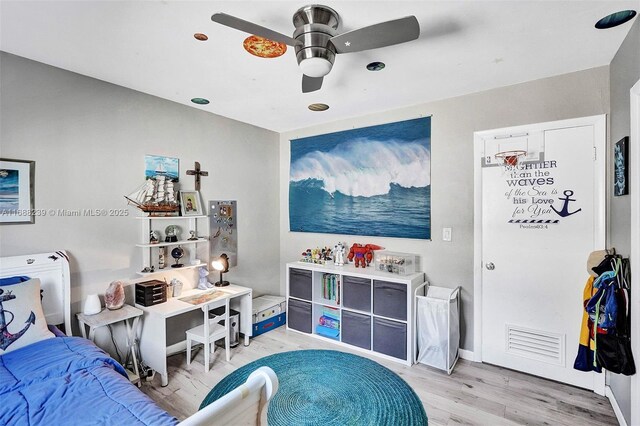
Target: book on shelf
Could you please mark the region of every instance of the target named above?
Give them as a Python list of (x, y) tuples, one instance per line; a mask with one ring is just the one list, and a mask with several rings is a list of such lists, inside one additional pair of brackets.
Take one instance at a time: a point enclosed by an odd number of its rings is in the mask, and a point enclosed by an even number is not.
[(339, 296), (340, 292), (340, 280), (338, 275), (334, 274), (327, 273), (322, 275), (322, 296), (324, 299), (336, 302), (336, 304), (340, 304), (340, 300)]
[(316, 327), (316, 334), (334, 339), (337, 339), (339, 336), (339, 329), (336, 329), (323, 326), (318, 324)]
[(336, 329), (340, 329), (340, 321), (334, 318), (329, 317), (324, 315), (322, 315), (319, 319), (319, 324), (325, 327)]
[(339, 309), (325, 306), (323, 306), (322, 309), (322, 316), (323, 316), (339, 321), (340, 319), (340, 313)]

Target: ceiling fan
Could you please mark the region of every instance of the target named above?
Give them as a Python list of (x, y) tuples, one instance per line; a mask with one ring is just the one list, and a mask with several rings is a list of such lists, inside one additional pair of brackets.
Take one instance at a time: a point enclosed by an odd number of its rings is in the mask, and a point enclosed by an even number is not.
[(338, 29), (342, 22), (337, 12), (329, 7), (321, 5), (309, 5), (301, 8), (293, 14), (293, 23), (296, 29), (291, 37), (242, 19), (223, 13), (217, 13), (211, 16), (212, 21), (229, 27), (294, 47), (299, 66), (303, 74), (302, 85), (303, 94), (321, 89), (324, 76), (330, 72), (337, 54), (356, 52), (384, 47), (402, 43), (417, 39), (420, 34), (419, 24), (415, 16), (410, 16), (380, 23), (347, 32), (339, 33)]

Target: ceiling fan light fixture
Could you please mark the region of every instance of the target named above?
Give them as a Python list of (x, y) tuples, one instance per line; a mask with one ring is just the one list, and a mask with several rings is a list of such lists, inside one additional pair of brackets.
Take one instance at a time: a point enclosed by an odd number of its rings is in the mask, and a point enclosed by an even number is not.
[(623, 24), (629, 21), (634, 18), (636, 14), (636, 10), (625, 10), (623, 11), (616, 12), (602, 18), (595, 24), (595, 28), (600, 29), (606, 29), (615, 27)]
[(212, 21), (230, 28), (267, 39), (278, 43), (282, 43), (294, 48), (297, 61), (303, 74), (301, 88), (303, 93), (310, 93), (321, 89), (324, 76), (331, 71), (336, 54), (350, 53), (382, 48), (412, 41), (420, 37), (420, 25), (416, 17), (412, 15), (390, 20), (344, 32), (340, 30), (341, 18), (336, 11), (327, 6), (312, 4), (301, 8), (294, 14), (293, 23), (296, 29), (291, 37), (268, 28), (222, 12), (216, 13), (211, 16)]
[(312, 57), (301, 60), (299, 65), (301, 69), (303, 74), (313, 78), (323, 77), (330, 72), (332, 67), (332, 63), (327, 59), (319, 57)]

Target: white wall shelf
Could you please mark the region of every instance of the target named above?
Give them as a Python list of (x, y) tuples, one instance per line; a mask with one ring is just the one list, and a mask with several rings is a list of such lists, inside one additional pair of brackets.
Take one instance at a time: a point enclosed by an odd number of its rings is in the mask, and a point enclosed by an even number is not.
[(163, 269), (157, 269), (153, 272), (137, 272), (138, 275), (144, 277), (161, 273), (166, 272), (178, 270), (191, 269), (198, 268), (203, 266), (207, 267), (207, 263), (201, 262), (200, 263), (193, 265), (185, 265), (181, 267), (176, 268), (172, 268), (170, 264), (166, 264), (168, 265)]
[[(202, 236), (198, 236), (198, 219), (208, 219), (208, 215), (200, 215), (196, 216), (135, 216), (141, 223), (139, 243), (135, 245), (142, 250), (142, 264), (137, 274), (141, 276), (145, 276), (182, 269), (191, 269), (203, 266), (207, 267), (208, 249), (203, 253), (205, 261), (198, 261), (197, 254), (198, 250), (197, 248), (200, 244), (208, 243), (208, 237)], [(172, 247), (178, 246), (188, 246), (185, 248), (186, 256), (180, 260), (185, 266), (178, 268), (170, 268), (174, 261), (171, 255)], [(184, 239), (174, 242), (165, 242), (161, 240), (166, 236), (164, 234), (165, 228), (170, 225), (175, 225), (180, 229), (179, 238), (181, 235)], [(163, 234), (160, 242), (153, 244), (149, 242), (151, 230), (158, 230)], [(159, 268), (159, 254), (161, 249), (165, 251), (165, 268)], [(184, 237), (189, 237), (189, 231), (194, 231), (198, 240), (189, 240)], [(141, 272), (146, 268), (154, 266), (154, 272)]]
[(209, 216), (205, 215), (196, 215), (192, 216), (135, 216), (136, 219), (145, 220), (170, 220), (191, 219), (197, 219), (206, 218)]
[[(312, 336), (341, 345), (346, 345), (391, 360), (409, 365), (413, 363), (415, 349), (415, 304), (414, 291), (425, 281), (424, 273), (420, 272), (404, 276), (376, 270), (372, 267), (364, 268), (356, 268), (352, 265), (338, 266), (331, 264), (323, 265), (300, 262), (287, 263), (287, 329), (312, 335)], [(334, 338), (318, 334), (318, 326), (325, 307), (335, 309), (339, 320), (339, 335)], [(328, 296), (324, 287), (326, 273), (335, 275), (336, 289)]]
[(201, 237), (196, 240), (184, 240), (173, 242), (166, 242), (142, 244), (136, 244), (137, 247), (147, 248), (154, 247), (162, 247), (182, 245), (187, 245), (200, 243), (208, 241), (208, 239)]

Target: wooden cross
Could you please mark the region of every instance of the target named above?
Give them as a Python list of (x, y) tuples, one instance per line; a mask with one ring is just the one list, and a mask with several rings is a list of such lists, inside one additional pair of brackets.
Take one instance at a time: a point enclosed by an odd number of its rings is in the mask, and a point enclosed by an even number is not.
[(195, 179), (195, 190), (198, 191), (200, 190), (201, 176), (208, 176), (208, 172), (206, 171), (201, 171), (199, 162), (195, 162), (194, 170), (187, 170), (186, 174), (189, 175), (194, 175)]

